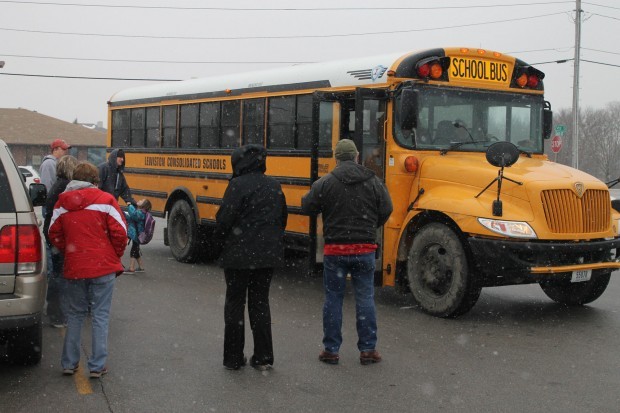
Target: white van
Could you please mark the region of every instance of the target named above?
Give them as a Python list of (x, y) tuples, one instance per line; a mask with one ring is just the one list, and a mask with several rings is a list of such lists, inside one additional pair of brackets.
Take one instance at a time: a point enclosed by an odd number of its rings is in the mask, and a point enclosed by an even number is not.
[(47, 285), (44, 240), (40, 232), (33, 207), (43, 205), (46, 198), (46, 190), (44, 184), (34, 183), (27, 188), (9, 149), (4, 141), (0, 140), (0, 346), (6, 345), (6, 352), (9, 362), (17, 364), (36, 364), (41, 360), (42, 338), (42, 317)]

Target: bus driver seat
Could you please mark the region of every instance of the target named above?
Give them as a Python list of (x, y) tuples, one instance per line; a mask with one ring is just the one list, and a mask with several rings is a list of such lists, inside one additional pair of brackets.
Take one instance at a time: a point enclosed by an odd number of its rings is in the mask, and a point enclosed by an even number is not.
[(441, 120), (437, 125), (435, 132), (433, 143), (441, 145), (447, 145), (456, 140), (455, 128), (451, 121), (447, 120)]

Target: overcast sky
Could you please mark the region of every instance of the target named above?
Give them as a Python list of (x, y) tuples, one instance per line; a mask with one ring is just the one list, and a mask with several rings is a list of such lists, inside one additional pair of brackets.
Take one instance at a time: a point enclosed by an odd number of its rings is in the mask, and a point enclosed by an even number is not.
[[(85, 123), (103, 121), (107, 127), (107, 101), (116, 91), (150, 82), (139, 81), (64, 79), (56, 76), (104, 78), (161, 79), (184, 79), (278, 67), (303, 62), (315, 62), (447, 46), (483, 48), (513, 55), (529, 63), (540, 63), (574, 58), (576, 1), (496, 0), (394, 0), (387, 2), (360, 0), (263, 0), (259, 1), (159, 0), (54, 0), (0, 1), (0, 59), (6, 62), (0, 72), (0, 107), (29, 109), (70, 122), (76, 119)], [(616, 0), (582, 1), (583, 17), (580, 58), (598, 63), (581, 62), (580, 107), (602, 108), (609, 102), (620, 100), (620, 2)], [(555, 111), (572, 106), (573, 62), (536, 65), (545, 73), (546, 96)]]

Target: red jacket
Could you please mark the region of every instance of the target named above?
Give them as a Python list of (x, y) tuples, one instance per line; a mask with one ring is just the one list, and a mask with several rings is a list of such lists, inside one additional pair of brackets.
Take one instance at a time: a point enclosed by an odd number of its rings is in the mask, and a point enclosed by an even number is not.
[(66, 191), (61, 194), (55, 206), (49, 230), (49, 236), (51, 243), (64, 253), (64, 278), (71, 279), (95, 278), (112, 273), (119, 275), (124, 271), (120, 259), (123, 255), (127, 242), (127, 225), (123, 214), (113, 196), (82, 181), (70, 181)]

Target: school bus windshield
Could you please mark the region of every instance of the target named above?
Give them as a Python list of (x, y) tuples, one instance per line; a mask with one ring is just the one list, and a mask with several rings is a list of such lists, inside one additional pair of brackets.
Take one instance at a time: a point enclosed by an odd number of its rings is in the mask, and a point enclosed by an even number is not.
[(419, 90), (417, 127), (412, 131), (404, 131), (396, 124), (395, 138), (402, 146), (420, 149), (444, 149), (457, 146), (459, 151), (468, 151), (483, 152), (491, 144), (498, 141), (507, 141), (516, 145), (521, 150), (533, 153), (543, 153), (542, 115), (544, 102), (541, 96), (453, 89), (427, 87)]

